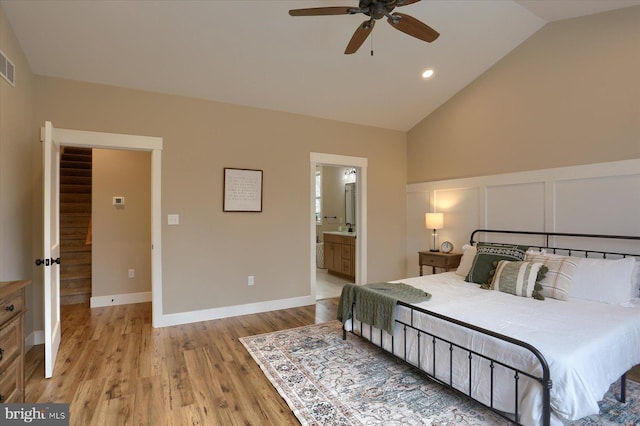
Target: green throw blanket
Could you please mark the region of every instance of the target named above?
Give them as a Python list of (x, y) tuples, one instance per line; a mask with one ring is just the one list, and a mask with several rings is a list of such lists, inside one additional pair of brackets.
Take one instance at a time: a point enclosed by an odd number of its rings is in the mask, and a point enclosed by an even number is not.
[(415, 287), (402, 283), (375, 283), (363, 285), (346, 284), (343, 288), (338, 307), (337, 318), (343, 324), (351, 318), (351, 307), (355, 301), (355, 314), (358, 321), (372, 325), (392, 335), (395, 307), (398, 301), (409, 303), (417, 303), (429, 300), (431, 295)]

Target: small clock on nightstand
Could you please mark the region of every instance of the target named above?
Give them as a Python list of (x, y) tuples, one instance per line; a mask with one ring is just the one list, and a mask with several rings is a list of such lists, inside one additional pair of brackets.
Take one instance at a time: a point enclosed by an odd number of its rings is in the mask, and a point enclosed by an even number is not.
[(452, 252), (454, 247), (452, 243), (448, 241), (444, 241), (441, 245), (441, 252), (445, 253), (449, 253)]

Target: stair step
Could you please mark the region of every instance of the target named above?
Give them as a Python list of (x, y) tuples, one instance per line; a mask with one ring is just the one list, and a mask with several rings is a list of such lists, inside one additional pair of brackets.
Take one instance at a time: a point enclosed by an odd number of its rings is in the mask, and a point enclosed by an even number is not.
[(88, 228), (91, 218), (90, 214), (86, 213), (81, 213), (81, 215), (75, 215), (66, 213), (60, 215), (60, 228), (73, 227), (84, 227), (86, 231), (87, 227)]
[(70, 295), (61, 295), (60, 300), (60, 304), (63, 305), (82, 304), (86, 304), (90, 302), (90, 298), (91, 296), (89, 292), (84, 294)]
[(86, 239), (87, 231), (87, 227), (60, 227), (60, 235), (61, 239), (75, 239), (82, 240)]
[(61, 170), (60, 182), (61, 186), (66, 184), (83, 185), (92, 185), (92, 176), (70, 175), (66, 175), (68, 176), (63, 175)]
[(66, 296), (82, 294), (90, 294), (91, 292), (91, 288), (89, 287), (81, 287), (77, 288), (61, 288), (60, 291), (61, 296)]
[(92, 170), (90, 169), (65, 168), (60, 168), (60, 173), (61, 177), (64, 176), (80, 176), (91, 177), (92, 175)]
[(86, 237), (81, 239), (73, 240), (67, 240), (64, 244), (64, 248), (61, 244), (60, 249), (60, 255), (61, 257), (66, 254), (79, 253), (91, 253), (91, 244), (86, 244)]
[(60, 169), (92, 169), (92, 165), (93, 164), (82, 161), (69, 161), (61, 160), (60, 163)]
[(60, 193), (60, 203), (86, 203), (91, 204), (91, 193), (75, 194), (77, 193)]
[(92, 253), (88, 251), (82, 251), (78, 252), (67, 252), (61, 253), (61, 265), (64, 265), (65, 267), (73, 265), (84, 265), (91, 266), (92, 258)]
[(76, 147), (66, 146), (64, 147), (63, 148), (63, 153), (77, 154), (92, 155), (92, 148)]
[(89, 193), (89, 195), (92, 191), (92, 187), (89, 183), (89, 185), (83, 184), (61, 184), (60, 187), (60, 192), (61, 194), (66, 193)]
[(87, 278), (79, 278), (77, 279), (71, 279), (61, 280), (60, 284), (61, 292), (63, 288), (67, 289), (78, 288), (84, 288), (91, 289), (91, 279)]
[(60, 214), (67, 213), (91, 213), (91, 203), (76, 203), (66, 202), (60, 204)]
[(91, 163), (92, 161), (92, 155), (83, 154), (79, 154), (65, 152), (65, 153), (61, 154), (61, 161), (65, 161), (84, 162)]
[(63, 268), (60, 268), (60, 276), (61, 280), (74, 279), (87, 278), (91, 279), (91, 265), (67, 265)]

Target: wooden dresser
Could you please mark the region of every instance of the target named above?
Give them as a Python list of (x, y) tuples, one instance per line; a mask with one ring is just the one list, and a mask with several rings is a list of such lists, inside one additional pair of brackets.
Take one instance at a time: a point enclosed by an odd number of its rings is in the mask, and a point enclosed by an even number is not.
[(325, 266), (328, 270), (331, 273), (345, 277), (352, 281), (355, 281), (355, 259), (356, 255), (355, 250), (355, 235), (344, 234), (344, 235), (328, 233), (323, 233), (324, 243), (324, 254)]
[(24, 324), (25, 302), (25, 287), (31, 281), (9, 281), (0, 283), (0, 403), (24, 403)]

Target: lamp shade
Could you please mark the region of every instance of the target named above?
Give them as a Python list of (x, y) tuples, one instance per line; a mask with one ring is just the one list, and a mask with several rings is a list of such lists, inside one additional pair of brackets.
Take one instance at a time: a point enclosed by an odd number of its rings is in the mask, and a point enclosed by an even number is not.
[(443, 219), (443, 213), (426, 213), (425, 216), (425, 227), (428, 229), (442, 229), (443, 227), (444, 220)]

